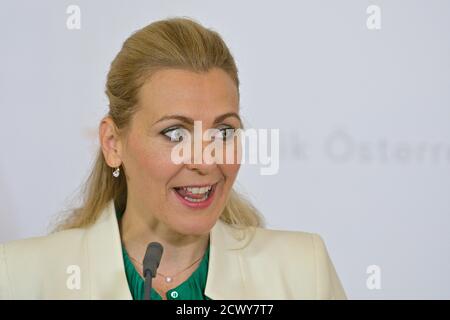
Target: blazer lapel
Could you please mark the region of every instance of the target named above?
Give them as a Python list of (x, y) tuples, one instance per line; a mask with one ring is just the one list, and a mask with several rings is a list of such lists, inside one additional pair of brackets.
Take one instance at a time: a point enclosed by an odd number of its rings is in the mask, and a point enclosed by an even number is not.
[(98, 220), (92, 227), (88, 229), (88, 238), (87, 243), (90, 291), (90, 299), (112, 299), (131, 300), (132, 298), (126, 277), (122, 253), (122, 248), (120, 235), (117, 218), (115, 212), (114, 202), (111, 200), (100, 216)]
[[(245, 280), (244, 273), (242, 266), (244, 262), (242, 258), (242, 249), (247, 245), (251, 238), (252, 232), (245, 231), (236, 229), (231, 227), (221, 220), (218, 220), (210, 233), (210, 254), (207, 281), (205, 291), (205, 295), (214, 300), (248, 299), (248, 295)], [(250, 231), (253, 229), (247, 229)]]

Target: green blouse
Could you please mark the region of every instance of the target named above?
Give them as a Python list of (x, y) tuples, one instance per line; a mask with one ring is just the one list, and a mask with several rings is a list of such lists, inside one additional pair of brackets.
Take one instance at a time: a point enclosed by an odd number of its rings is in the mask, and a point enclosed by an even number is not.
[[(168, 300), (212, 300), (204, 294), (208, 272), (209, 252), (209, 245), (200, 264), (187, 280), (171, 290), (167, 291), (166, 296)], [(130, 259), (124, 246), (122, 244), (122, 251), (126, 275), (131, 294), (134, 300), (144, 300), (144, 280), (135, 268)], [(152, 287), (151, 292), (151, 300), (162, 300), (162, 297)], [(122, 212), (116, 212), (118, 220), (122, 217)]]

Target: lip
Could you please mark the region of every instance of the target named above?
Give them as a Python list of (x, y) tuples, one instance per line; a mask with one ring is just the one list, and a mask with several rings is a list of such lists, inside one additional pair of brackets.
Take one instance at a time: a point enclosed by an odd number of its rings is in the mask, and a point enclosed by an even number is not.
[(200, 187), (213, 186), (217, 184), (218, 182), (214, 183), (203, 184), (199, 185), (201, 184), (195, 185), (190, 185), (178, 186), (175, 188), (188, 187)]
[[(213, 201), (215, 197), (215, 193), (218, 183), (218, 182), (214, 184), (213, 184), (210, 192), (211, 192), (209, 196), (205, 201), (199, 202), (191, 202), (185, 199), (180, 195), (176, 191), (173, 187), (172, 191), (177, 199), (184, 205), (190, 208), (195, 209), (203, 209), (209, 207)], [(199, 187), (208, 186), (212, 184), (206, 184), (204, 185), (190, 185), (190, 187)]]

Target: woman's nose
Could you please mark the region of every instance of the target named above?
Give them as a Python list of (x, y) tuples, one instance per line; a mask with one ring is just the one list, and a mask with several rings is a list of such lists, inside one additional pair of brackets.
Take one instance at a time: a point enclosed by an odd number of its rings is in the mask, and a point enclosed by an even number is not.
[(208, 152), (207, 146), (210, 145), (211, 141), (204, 141), (196, 147), (194, 144), (189, 163), (186, 163), (186, 166), (188, 169), (197, 171), (200, 173), (205, 173), (205, 174), (214, 169), (217, 165), (214, 152), (210, 155), (206, 153)]

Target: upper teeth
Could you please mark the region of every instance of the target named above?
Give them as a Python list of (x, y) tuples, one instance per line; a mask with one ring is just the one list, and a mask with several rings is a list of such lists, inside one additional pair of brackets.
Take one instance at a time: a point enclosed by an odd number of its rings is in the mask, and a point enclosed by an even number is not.
[(184, 187), (182, 188), (193, 194), (202, 194), (207, 192), (211, 190), (212, 186), (207, 186), (203, 187)]

